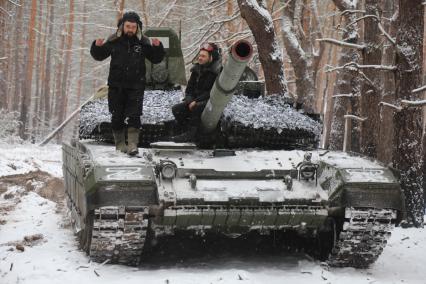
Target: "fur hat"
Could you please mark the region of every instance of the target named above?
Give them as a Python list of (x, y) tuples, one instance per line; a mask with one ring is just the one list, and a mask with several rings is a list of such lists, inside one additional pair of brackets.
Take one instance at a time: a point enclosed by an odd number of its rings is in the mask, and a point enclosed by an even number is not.
[(135, 23), (137, 23), (138, 28), (136, 34), (139, 39), (143, 38), (142, 37), (142, 32), (143, 24), (139, 16), (136, 12), (132, 11), (128, 11), (124, 13), (121, 19), (120, 18), (117, 24), (118, 29), (116, 35), (117, 33), (117, 37), (120, 37), (122, 35), (123, 31), (123, 27), (125, 22), (127, 21)]

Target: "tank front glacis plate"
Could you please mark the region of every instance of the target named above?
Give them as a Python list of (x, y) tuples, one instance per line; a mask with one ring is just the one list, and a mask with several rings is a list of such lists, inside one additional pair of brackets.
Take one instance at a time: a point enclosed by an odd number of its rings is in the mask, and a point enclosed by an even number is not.
[[(153, 160), (159, 165), (163, 160), (173, 163), (176, 167), (176, 172), (173, 178), (164, 178), (159, 177), (158, 184), (159, 200), (163, 200), (167, 203), (180, 204), (222, 204), (226, 203), (237, 204), (264, 204), (293, 203), (297, 200), (307, 203), (315, 202), (316, 203), (327, 200), (327, 193), (318, 186), (314, 179), (309, 181), (298, 180), (296, 167), (303, 159), (304, 152), (300, 151), (237, 151), (234, 156), (214, 157), (212, 151), (201, 151), (197, 150), (191, 151), (176, 151), (153, 149)], [(284, 176), (291, 176), (293, 180), (292, 188), (288, 187), (284, 181)], [(195, 183), (191, 184), (191, 179), (195, 179)]]

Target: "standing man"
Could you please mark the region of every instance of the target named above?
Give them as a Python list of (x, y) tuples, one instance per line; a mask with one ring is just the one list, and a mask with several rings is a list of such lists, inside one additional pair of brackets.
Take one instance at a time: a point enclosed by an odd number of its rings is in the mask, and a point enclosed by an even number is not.
[(185, 97), (183, 102), (175, 105), (172, 108), (173, 115), (178, 123), (183, 126), (188, 125), (189, 131), (173, 138), (174, 142), (186, 142), (193, 141), (200, 122), (201, 115), (210, 97), (210, 92), (217, 77), (221, 70), (220, 50), (216, 44), (212, 43), (205, 43), (200, 48), (198, 57), (198, 61), (191, 69), (191, 73), (185, 93)]
[[(116, 149), (122, 152), (126, 152), (132, 156), (138, 154), (139, 131), (141, 124), (140, 117), (142, 114), (143, 98), (145, 86), (145, 57), (154, 64), (162, 62), (165, 52), (162, 43), (157, 39), (152, 39), (152, 45), (148, 37), (142, 36), (142, 23), (138, 14), (134, 12), (126, 12), (119, 21), (117, 32), (109, 37), (105, 43), (103, 39), (96, 39), (92, 44), (90, 52), (92, 56), (95, 60), (102, 61), (111, 55), (108, 83), (109, 88), (108, 93), (108, 103), (109, 111), (112, 116), (111, 123)], [(126, 124), (127, 128), (128, 143), (127, 148), (125, 142), (125, 134)]]

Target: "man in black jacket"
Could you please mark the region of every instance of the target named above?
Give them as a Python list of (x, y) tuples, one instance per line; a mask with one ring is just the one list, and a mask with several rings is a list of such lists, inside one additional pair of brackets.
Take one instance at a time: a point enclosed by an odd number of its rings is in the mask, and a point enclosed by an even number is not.
[(183, 126), (188, 125), (189, 127), (189, 131), (179, 136), (175, 136), (173, 140), (176, 142), (187, 142), (193, 140), (199, 124), (201, 115), (210, 97), (210, 92), (217, 77), (221, 70), (221, 64), (219, 48), (214, 43), (206, 43), (201, 46), (198, 57), (198, 62), (191, 69), (191, 74), (185, 93), (185, 97), (183, 102), (175, 105), (172, 107), (172, 111), (178, 123)]
[[(101, 61), (111, 56), (108, 80), (108, 104), (109, 110), (112, 116), (111, 122), (114, 139), (117, 150), (133, 155), (138, 153), (139, 130), (141, 125), (140, 117), (142, 113), (143, 97), (145, 86), (145, 57), (154, 64), (162, 62), (165, 52), (161, 42), (157, 39), (152, 39), (152, 45), (148, 37), (142, 36), (142, 23), (137, 13), (133, 12), (126, 12), (118, 23), (118, 28), (117, 32), (108, 38), (106, 42), (102, 39), (95, 40), (92, 44), (90, 52), (92, 56), (95, 60)], [(126, 148), (125, 142), (125, 129), (127, 123), (128, 144)]]

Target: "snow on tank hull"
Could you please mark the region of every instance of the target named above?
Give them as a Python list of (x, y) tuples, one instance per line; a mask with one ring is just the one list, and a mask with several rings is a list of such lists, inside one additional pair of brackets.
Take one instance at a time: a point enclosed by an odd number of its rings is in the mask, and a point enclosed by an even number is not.
[(315, 240), (319, 245), (317, 255), (328, 259), (331, 265), (340, 266), (366, 267), (377, 259), (386, 244), (386, 240), (403, 210), (400, 188), (392, 174), (384, 167), (366, 159), (345, 154), (320, 151), (313, 152), (311, 161), (306, 160), (304, 151), (270, 151), (248, 150), (240, 151), (218, 150), (199, 150), (192, 144), (156, 143), (150, 149), (140, 148), (141, 157), (132, 159), (115, 151), (112, 147), (89, 142), (78, 142), (73, 145), (64, 144), (63, 149), (65, 184), (75, 228), (79, 233), (81, 245), (94, 261), (137, 265), (145, 257), (144, 248), (160, 237), (186, 231), (201, 235), (211, 232), (218, 233), (235, 238), (253, 232), (265, 235), (274, 232), (293, 232), (301, 237)]

